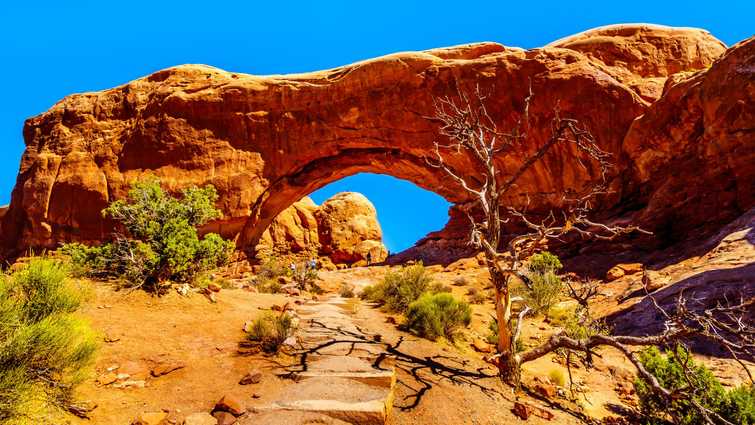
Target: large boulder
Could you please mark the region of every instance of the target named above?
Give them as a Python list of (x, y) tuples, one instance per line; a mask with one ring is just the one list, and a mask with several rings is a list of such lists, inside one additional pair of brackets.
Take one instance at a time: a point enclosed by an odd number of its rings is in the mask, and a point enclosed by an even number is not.
[(386, 259), (387, 251), (382, 241), (382, 233), (375, 208), (363, 194), (352, 192), (343, 192), (335, 195), (318, 207), (308, 196), (298, 201), (278, 215), (264, 233), (255, 250), (264, 256), (269, 255), (283, 255), (303, 253), (304, 255), (325, 257), (335, 264), (352, 264), (367, 259), (369, 254), (372, 261), (378, 262)]
[[(599, 214), (631, 219), (653, 230), (669, 222), (686, 229), (741, 212), (752, 200), (752, 161), (748, 161), (752, 144), (752, 41), (739, 44), (706, 71), (723, 50), (723, 45), (704, 30), (636, 25), (600, 28), (534, 50), (511, 49), (495, 43), (482, 43), (418, 52), (398, 53), (325, 71), (283, 76), (257, 76), (234, 73), (203, 65), (184, 65), (160, 71), (111, 90), (70, 95), (42, 114), (26, 121), (24, 128), (25, 149), (10, 207), (2, 220), (0, 239), (5, 257), (29, 248), (53, 248), (63, 241), (99, 241), (109, 236), (113, 225), (99, 213), (110, 202), (124, 197), (131, 182), (149, 175), (157, 176), (170, 192), (191, 185), (214, 184), (224, 216), (205, 228), (237, 240), (237, 247), (251, 254), (275, 217), (298, 200), (325, 184), (358, 172), (384, 173), (412, 181), (461, 207), (472, 199), (451, 179), (425, 162), (439, 131), (432, 120), (435, 99), (478, 87), (487, 95), (488, 109), (500, 129), (511, 128), (522, 109), (529, 84), (535, 94), (529, 106), (531, 127), (526, 140), (511, 153), (498, 158), (503, 177), (546, 141), (556, 104), (562, 116), (578, 119), (592, 132), (602, 149), (613, 154), (612, 193), (596, 205)], [(566, 145), (552, 151), (523, 175), (516, 190), (501, 201), (517, 207), (528, 201), (530, 212), (544, 212), (561, 204), (563, 191), (582, 189), (595, 178), (595, 170), (571, 159), (575, 148)], [(719, 204), (714, 217), (702, 216), (698, 208), (678, 208), (674, 187), (696, 192), (699, 198), (729, 200)], [(298, 247), (314, 236), (310, 232), (269, 235)], [(692, 176), (684, 167), (705, 164), (704, 180), (715, 185), (687, 184)], [(447, 164), (460, 173), (470, 173), (470, 159), (456, 154)], [(449, 229), (465, 233), (465, 214), (453, 214)], [(453, 252), (442, 231), (434, 239), (438, 252)], [(691, 83), (678, 81), (677, 72), (696, 72)], [(677, 118), (690, 115), (697, 124), (688, 127)], [(658, 101), (663, 85), (669, 87)], [(298, 209), (292, 221), (301, 220)], [(668, 236), (657, 231), (659, 241)]]
[(374, 261), (383, 261), (388, 254), (382, 243), (382, 231), (377, 219), (377, 213), (371, 202), (362, 194), (351, 192), (342, 192), (325, 201), (315, 213), (319, 226), (319, 235), (323, 253), (330, 257), (334, 263), (352, 263), (369, 257)]

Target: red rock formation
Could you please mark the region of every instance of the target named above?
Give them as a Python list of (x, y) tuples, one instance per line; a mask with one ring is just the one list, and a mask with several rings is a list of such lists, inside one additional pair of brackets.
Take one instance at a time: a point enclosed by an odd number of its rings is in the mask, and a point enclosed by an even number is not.
[(382, 242), (382, 233), (375, 208), (368, 199), (359, 193), (344, 192), (335, 195), (318, 207), (310, 198), (306, 197), (280, 213), (264, 233), (256, 249), (257, 253), (282, 255), (302, 253), (306, 255), (325, 256), (334, 264), (350, 264), (367, 259), (369, 252), (371, 261), (379, 262), (384, 260), (388, 253)]
[[(469, 198), (441, 173), (427, 166), (424, 159), (437, 131), (425, 117), (433, 113), (433, 99), (478, 85), (489, 94), (489, 109), (503, 129), (513, 122), (520, 110), (529, 80), (536, 95), (530, 107), (532, 130), (521, 151), (500, 159), (502, 168), (509, 170), (544, 141), (556, 102), (563, 115), (579, 119), (590, 128), (603, 148), (616, 156), (615, 193), (600, 205), (601, 211), (616, 214), (636, 211), (642, 225), (664, 223), (666, 210), (655, 207), (671, 194), (666, 187), (686, 186), (688, 176), (672, 174), (678, 155), (712, 162), (710, 178), (720, 178), (712, 196), (728, 196), (732, 187), (743, 187), (753, 162), (743, 163), (752, 147), (752, 132), (735, 119), (716, 114), (752, 110), (753, 40), (736, 46), (707, 72), (703, 71), (725, 50), (722, 44), (703, 30), (624, 25), (592, 31), (537, 49), (525, 51), (487, 43), (391, 55), (330, 70), (304, 74), (262, 77), (233, 73), (201, 65), (186, 65), (168, 69), (110, 90), (68, 96), (45, 113), (26, 121), (24, 132), (26, 147), (10, 208), (3, 220), (1, 240), (7, 253), (30, 247), (52, 247), (64, 240), (101, 240), (112, 226), (98, 213), (108, 202), (124, 196), (130, 182), (148, 174), (157, 175), (168, 189), (212, 182), (218, 189), (225, 218), (211, 225), (227, 236), (237, 236), (241, 248), (253, 248), (275, 216), (299, 199), (327, 183), (361, 171), (384, 173), (409, 180), (460, 205)], [(522, 178), (520, 191), (534, 193), (532, 208), (544, 210), (560, 203), (559, 191), (584, 185), (592, 178), (592, 172), (564, 159), (574, 152), (566, 145), (554, 151)], [(694, 134), (705, 133), (706, 147), (697, 146), (697, 137), (679, 145), (676, 115), (672, 115), (673, 100), (664, 108), (649, 105), (659, 94), (657, 89), (672, 72), (700, 70), (696, 78), (718, 94), (684, 85), (700, 93), (679, 112), (702, 116)], [(703, 211), (673, 211), (675, 221), (691, 228), (705, 221)], [(659, 129), (652, 146), (644, 138), (626, 134), (640, 131), (638, 121)], [(706, 102), (719, 102), (736, 90), (740, 106), (722, 107)], [(466, 158), (460, 156), (449, 161), (458, 170), (468, 171)], [(734, 157), (745, 170), (733, 172), (724, 159)], [(665, 96), (678, 96), (683, 87), (670, 83)], [(742, 209), (744, 205), (718, 205), (716, 211)], [(737, 199), (752, 203), (746, 185)], [(652, 175), (656, 171), (669, 178), (665, 186)], [(504, 202), (518, 204), (522, 198), (515, 194)], [(696, 188), (702, 190), (710, 180), (707, 175)], [(707, 75), (727, 78), (715, 82)]]

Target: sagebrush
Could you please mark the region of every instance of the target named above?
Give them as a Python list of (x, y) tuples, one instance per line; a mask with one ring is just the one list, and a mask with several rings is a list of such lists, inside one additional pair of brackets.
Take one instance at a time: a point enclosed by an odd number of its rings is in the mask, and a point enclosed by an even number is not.
[(87, 297), (88, 291), (70, 280), (65, 265), (58, 261), (46, 258), (34, 258), (20, 270), (9, 276), (0, 276), (0, 423), (30, 423), (24, 421), (42, 421), (41, 416), (70, 408), (74, 403), (74, 390), (88, 375), (97, 346), (97, 338), (88, 323), (77, 317), (76, 312)]
[(450, 340), (454, 340), (460, 330), (468, 326), (471, 321), (471, 308), (466, 302), (458, 300), (449, 293), (443, 292), (435, 294), (426, 293), (410, 304), (405, 314), (406, 320), (405, 327), (422, 337), (434, 340), (442, 336)]
[(258, 344), (263, 351), (267, 353), (276, 353), (287, 338), (292, 335), (295, 329), (291, 316), (284, 312), (284, 313), (277, 315), (270, 312), (266, 312), (254, 320), (247, 334), (247, 339)]
[(398, 270), (388, 272), (381, 283), (363, 289), (362, 298), (383, 305), (388, 311), (395, 312), (403, 312), (407, 310), (410, 304), (431, 288), (433, 280), (423, 265), (421, 263), (413, 265), (402, 267)]

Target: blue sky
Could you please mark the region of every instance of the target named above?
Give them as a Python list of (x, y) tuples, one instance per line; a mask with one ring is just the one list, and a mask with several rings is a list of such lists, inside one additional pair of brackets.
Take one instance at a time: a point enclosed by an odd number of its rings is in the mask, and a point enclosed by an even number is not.
[[(24, 119), (42, 112), (68, 93), (106, 89), (170, 66), (183, 63), (204, 63), (233, 71), (260, 74), (300, 72), (328, 68), (396, 51), (415, 50), (479, 41), (495, 41), (511, 46), (536, 47), (570, 34), (601, 25), (626, 22), (642, 22), (706, 28), (728, 45), (753, 35), (755, 18), (755, 1), (639, 1), (613, 3), (604, 1), (451, 1), (413, 2), (408, 0), (367, 2), (334, 0), (326, 2), (185, 1), (24, 1), (4, 0), (0, 6), (0, 80), (3, 84), (0, 102), (0, 206), (9, 202), (23, 148), (21, 133)], [(378, 209), (391, 251), (407, 247), (430, 230), (441, 228), (446, 219), (446, 207), (427, 209), (427, 204), (444, 205), (440, 200), (407, 183), (382, 176), (365, 175), (336, 182), (339, 190), (356, 190), (367, 194)], [(327, 187), (313, 197), (319, 201), (335, 190)], [(382, 184), (392, 190), (374, 190)], [(403, 214), (421, 209), (424, 214)]]

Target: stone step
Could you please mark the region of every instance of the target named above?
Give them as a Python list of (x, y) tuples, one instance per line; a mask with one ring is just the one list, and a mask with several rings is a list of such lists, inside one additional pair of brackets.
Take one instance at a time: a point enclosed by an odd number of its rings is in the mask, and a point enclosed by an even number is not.
[(309, 379), (315, 378), (332, 377), (343, 378), (360, 382), (375, 387), (382, 387), (392, 392), (396, 382), (396, 378), (395, 371), (391, 370), (387, 371), (381, 371), (373, 369), (375, 371), (339, 371), (317, 370), (293, 373), (291, 377), (298, 382)]
[(308, 399), (273, 403), (267, 406), (255, 407), (244, 423), (253, 424), (262, 424), (259, 418), (255, 418), (256, 414), (264, 414), (270, 412), (289, 411), (313, 413), (327, 416), (349, 424), (372, 425), (385, 425), (389, 411), (386, 405), (386, 400), (379, 399), (375, 400), (352, 402), (347, 402), (335, 400)]

